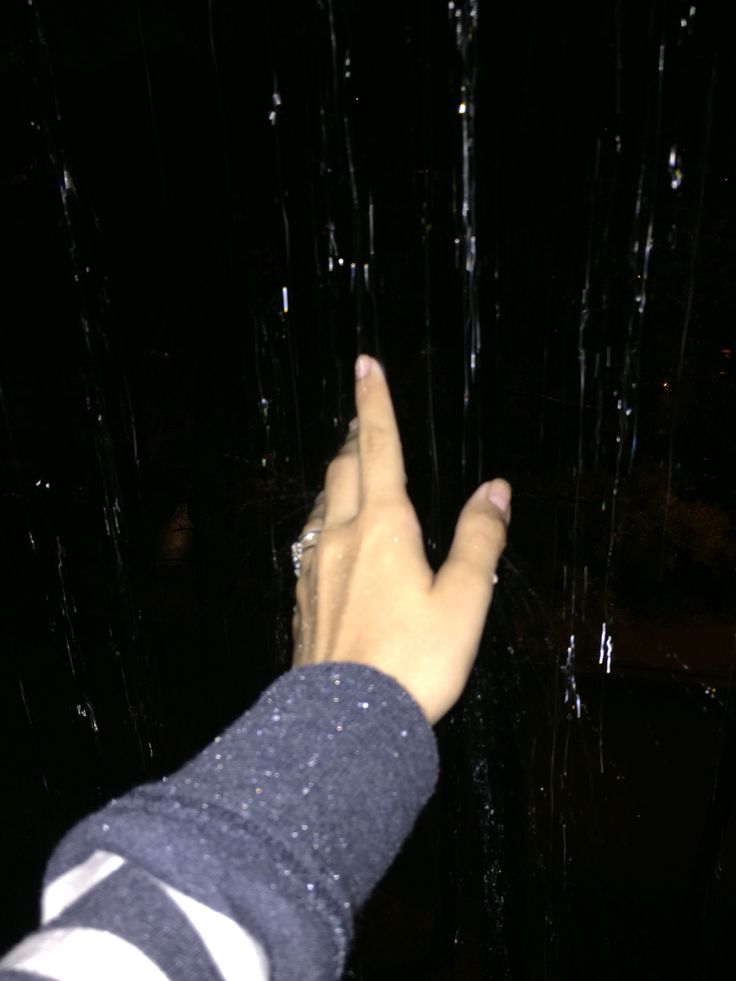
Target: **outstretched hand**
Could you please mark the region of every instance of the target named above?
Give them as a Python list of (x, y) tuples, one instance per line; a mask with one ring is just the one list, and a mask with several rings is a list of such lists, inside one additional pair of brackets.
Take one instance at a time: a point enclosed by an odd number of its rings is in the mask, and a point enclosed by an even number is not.
[(448, 557), (436, 575), (427, 562), (419, 522), (407, 493), (402, 448), (388, 386), (380, 363), (362, 354), (356, 362), (356, 420), (342, 449), (327, 467), (325, 485), (303, 529), (319, 531), (315, 546), (305, 549), (296, 590), (297, 608), (293, 618), (294, 666), (333, 661), (360, 663), (376, 668), (394, 678), (413, 696), (432, 725), (438, 721), (459, 699), (474, 663), (492, 595), (495, 569), (504, 546), (510, 515), (511, 487), (501, 478), (481, 485), (462, 508)]

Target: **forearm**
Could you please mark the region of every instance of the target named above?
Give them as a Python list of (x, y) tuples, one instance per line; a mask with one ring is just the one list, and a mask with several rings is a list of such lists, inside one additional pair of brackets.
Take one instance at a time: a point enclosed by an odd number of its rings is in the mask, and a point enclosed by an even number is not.
[[(402, 688), (383, 674), (359, 665), (326, 663), (289, 672), (276, 681), (249, 711), (191, 763), (163, 782), (139, 788), (84, 821), (61, 843), (49, 866), (46, 907), (52, 915), (54, 882), (101, 851), (125, 861), (49, 923), (46, 929), (78, 924), (126, 937), (169, 977), (206, 979), (225, 976), (210, 943), (192, 924), (192, 910), (221, 919), (210, 922), (231, 930), (231, 946), (250, 934), (263, 948), (272, 980), (338, 978), (351, 937), (353, 914), (390, 864), (434, 786), (437, 766), (435, 739), (420, 710)], [(258, 947), (252, 948), (254, 971), (258, 971)]]

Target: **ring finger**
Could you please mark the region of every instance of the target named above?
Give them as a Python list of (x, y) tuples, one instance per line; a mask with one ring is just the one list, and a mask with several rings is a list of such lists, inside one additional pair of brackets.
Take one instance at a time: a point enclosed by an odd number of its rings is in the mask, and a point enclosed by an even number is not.
[[(355, 419), (351, 424), (345, 441), (340, 451), (327, 468), (324, 489), (317, 497), (300, 535), (300, 540), (311, 531), (321, 532), (325, 528), (350, 520), (357, 514), (359, 503), (359, 476), (357, 423)], [(318, 537), (316, 541), (307, 542), (300, 559), (300, 576), (301, 584), (297, 582), (297, 600), (306, 587), (305, 577), (313, 562), (312, 553), (319, 543)]]
[[(304, 546), (299, 560), (299, 580), (304, 576), (311, 563), (311, 554), (318, 544), (319, 534), (324, 526), (325, 508), (325, 492), (321, 491), (316, 497), (314, 505), (306, 520), (298, 540)], [(311, 540), (303, 541), (309, 532), (318, 532), (317, 537)]]

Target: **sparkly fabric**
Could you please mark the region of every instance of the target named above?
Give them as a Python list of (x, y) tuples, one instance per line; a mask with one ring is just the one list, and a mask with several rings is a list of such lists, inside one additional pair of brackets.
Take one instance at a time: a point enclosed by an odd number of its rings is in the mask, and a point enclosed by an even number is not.
[[(262, 944), (268, 955), (273, 981), (339, 979), (352, 933), (353, 916), (392, 861), (434, 787), (437, 774), (437, 752), (433, 733), (415, 702), (396, 682), (373, 669), (358, 665), (330, 663), (289, 671), (264, 692), (257, 704), (180, 771), (158, 783), (136, 789), (78, 825), (59, 846), (48, 868), (48, 882), (100, 848), (118, 854), (192, 897), (237, 920)], [(117, 910), (117, 923), (125, 922), (124, 911)]]

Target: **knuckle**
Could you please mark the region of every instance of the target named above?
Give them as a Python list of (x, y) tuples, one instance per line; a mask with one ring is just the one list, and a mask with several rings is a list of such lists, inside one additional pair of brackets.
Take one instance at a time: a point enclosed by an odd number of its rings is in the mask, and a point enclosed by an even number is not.
[(325, 478), (325, 486), (328, 486), (333, 483), (339, 471), (339, 457), (336, 457), (331, 460), (326, 469)]
[(481, 552), (486, 559), (489, 557), (497, 562), (505, 547), (506, 539), (503, 529), (488, 528), (482, 537), (482, 541)]
[(346, 473), (346, 469), (350, 464), (349, 454), (341, 453), (332, 459), (327, 468), (325, 479), (325, 486), (329, 486), (340, 480), (342, 476)]
[(469, 565), (483, 569), (487, 566), (489, 557), (498, 557), (504, 549), (506, 542), (506, 529), (503, 522), (494, 518), (489, 519), (480, 515), (478, 520), (468, 527), (467, 535), (463, 536), (463, 556)]
[(416, 534), (421, 534), (421, 527), (411, 502), (405, 494), (389, 498), (366, 503), (361, 516), (363, 534), (375, 533), (380, 536), (387, 534), (403, 537)]
[(485, 564), (466, 556), (454, 562), (454, 577), (459, 593), (464, 594), (474, 593), (480, 587), (485, 587), (490, 592), (491, 581), (485, 573)]
[(387, 445), (390, 435), (388, 428), (380, 424), (373, 424), (367, 427), (363, 436), (361, 449), (369, 456), (380, 455), (384, 450)]

